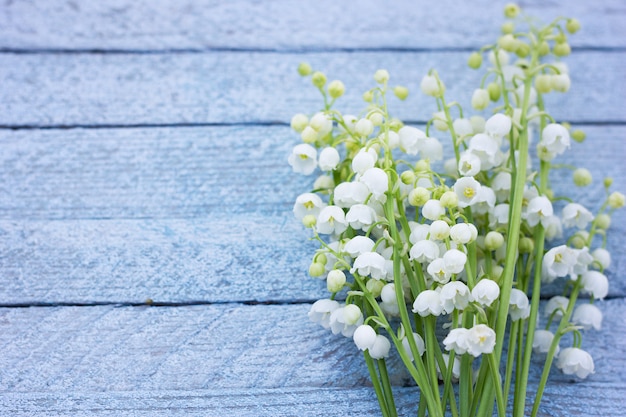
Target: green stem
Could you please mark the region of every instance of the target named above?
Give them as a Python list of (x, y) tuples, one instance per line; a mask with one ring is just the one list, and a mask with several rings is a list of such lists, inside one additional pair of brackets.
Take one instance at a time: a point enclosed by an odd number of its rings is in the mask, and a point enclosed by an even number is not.
[(397, 417), (397, 411), (394, 400), (390, 382), (386, 366), (384, 359), (378, 359), (378, 368), (381, 376), (383, 392), (385, 396), (388, 409), (390, 417)]
[(581, 277), (580, 275), (572, 291), (566, 312), (562, 316), (560, 323), (550, 346), (544, 366), (531, 413), (531, 417), (536, 417), (545, 387), (550, 371), (554, 356), (564, 329), (569, 323), (578, 295), (581, 285)]
[(493, 353), (484, 355), (487, 358), (491, 372), (492, 380), (494, 380), (496, 391), (496, 400), (498, 411), (499, 417), (505, 417), (505, 406), (502, 388), (501, 378), (497, 362), (495, 357)]
[(510, 332), (509, 347), (507, 355), (507, 361), (505, 377), (505, 385), (504, 392), (506, 393), (505, 402), (505, 409), (508, 401), (508, 395), (510, 391), (513, 369), (513, 361), (515, 357), (515, 353), (517, 342), (518, 329), (520, 321), (516, 321), (511, 324)]
[(377, 372), (375, 368), (374, 362), (367, 350), (363, 352), (364, 356), (372, 382), (373, 387), (375, 391), (383, 417), (389, 417), (388, 407), (386, 401), (385, 396), (381, 387)]

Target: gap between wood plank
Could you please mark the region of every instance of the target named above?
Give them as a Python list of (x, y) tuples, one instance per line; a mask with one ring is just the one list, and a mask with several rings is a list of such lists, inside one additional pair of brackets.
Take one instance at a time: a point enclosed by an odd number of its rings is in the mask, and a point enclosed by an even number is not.
[[(90, 48), (77, 49), (59, 48), (0, 48), (0, 54), (19, 54), (23, 55), (50, 54), (94, 54), (98, 55), (113, 54), (152, 55), (177, 54), (208, 54), (218, 52), (243, 52), (266, 53), (294, 54), (311, 53), (344, 53), (373, 52), (420, 53), (445, 52), (474, 52), (478, 47), (438, 47), (434, 48), (416, 47), (320, 47), (294, 48), (273, 48), (217, 47), (215, 48), (180, 48), (158, 49), (128, 49), (112, 48), (108, 49)], [(586, 46), (582, 47), (572, 47), (572, 52), (626, 52), (626, 47), (619, 47)]]
[[(205, 123), (200, 122), (151, 124), (94, 124), (90, 125), (76, 124), (67, 125), (63, 124), (39, 125), (4, 125), (0, 124), (0, 130), (10, 130), (14, 131), (23, 130), (58, 130), (81, 129), (123, 129), (156, 128), (176, 128), (199, 127), (243, 127), (248, 126), (252, 127), (267, 126), (280, 126), (284, 127), (289, 126), (289, 123), (277, 121), (256, 121), (252, 122), (233, 122), (213, 123), (209, 122)], [(604, 121), (580, 120), (568, 122), (572, 126), (604, 126), (608, 127), (619, 126), (626, 126), (626, 121), (614, 120)], [(425, 125), (427, 120), (405, 120), (403, 124), (412, 125)]]

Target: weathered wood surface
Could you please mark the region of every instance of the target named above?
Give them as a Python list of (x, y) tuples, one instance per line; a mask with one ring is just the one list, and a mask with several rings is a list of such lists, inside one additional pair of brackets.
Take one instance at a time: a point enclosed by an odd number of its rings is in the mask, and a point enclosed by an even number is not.
[[(468, 113), (473, 114), (469, 105), (474, 89), (479, 87), (483, 71), (471, 71), (466, 64), (469, 52), (371, 52), (297, 53), (223, 52), (202, 54), (177, 53), (165, 54), (0, 54), (0, 79), (4, 80), (0, 94), (0, 125), (9, 127), (28, 126), (94, 126), (250, 123), (288, 123), (296, 112), (312, 113), (323, 107), (321, 96), (308, 80), (297, 76), (296, 67), (302, 61), (307, 61), (333, 79), (344, 80), (347, 91), (335, 107), (346, 113), (358, 114), (366, 107), (361, 98), (363, 92), (374, 86), (373, 75), (378, 68), (388, 68), (392, 77), (390, 82), (407, 86), (412, 93), (404, 103), (394, 98), (389, 100), (391, 113), (403, 120), (427, 121), (436, 109), (435, 100), (421, 93), (419, 86), (422, 76), (434, 67), (447, 85), (446, 96), (461, 103)], [(626, 86), (622, 81), (626, 68), (626, 52), (581, 51), (563, 59), (571, 69), (572, 87), (567, 94), (553, 93), (546, 96), (546, 108), (558, 120), (594, 123), (623, 122), (626, 103)]]
[[(228, 126), (195, 128), (93, 129), (0, 131), (0, 177), (4, 179), (0, 199), (0, 266), (7, 280), (0, 288), (0, 304), (54, 303), (143, 303), (147, 298), (167, 303), (313, 300), (325, 296), (324, 283), (304, 277), (315, 245), (307, 240), (308, 234), (290, 214), (294, 199), (312, 180), (292, 173), (285, 160), (298, 135), (284, 126)], [(568, 155), (572, 164), (589, 168), (598, 184), (605, 174), (612, 176), (618, 184), (626, 183), (625, 150), (614, 145), (626, 134), (626, 128), (584, 126), (589, 140), (575, 145)], [(611, 296), (625, 296), (626, 284), (619, 276), (626, 254), (626, 248), (618, 242), (626, 233), (626, 217), (621, 210), (614, 215), (609, 241), (614, 263), (609, 270)], [(604, 198), (601, 186), (589, 190), (571, 186), (571, 170), (557, 171), (553, 177), (555, 193), (563, 192), (595, 210)], [(555, 285), (544, 294), (558, 294), (562, 290)]]
[[(305, 318), (312, 300), (325, 296), (324, 283), (305, 276), (313, 245), (290, 213), (294, 198), (313, 181), (291, 173), (285, 158), (298, 137), (285, 126), (294, 112), (312, 112), (321, 105), (316, 92), (294, 70), (303, 59), (346, 83), (348, 89), (341, 108), (357, 114), (362, 108), (360, 93), (372, 85), (372, 73), (383, 66), (391, 71), (393, 83), (408, 85), (412, 93), (406, 103), (392, 103), (392, 111), (405, 120), (422, 123), (433, 111), (433, 102), (419, 92), (419, 80), (428, 69), (436, 67), (446, 83), (448, 96), (466, 105), (480, 74), (466, 71), (467, 53), (495, 39), (502, 9), (488, 1), (391, 2), (384, 5), (369, 0), (348, 8), (343, 2), (123, 0), (92, 2), (32, 0), (0, 3), (0, 352), (0, 416), (117, 415), (279, 416), (376, 415), (379, 410), (363, 362), (349, 340), (334, 336)], [(589, 140), (570, 151), (569, 162), (591, 169), (597, 184), (609, 174), (623, 193), (626, 176), (624, 165), (626, 44), (623, 1), (549, 3), (534, 0), (521, 2), (529, 13), (551, 19), (562, 12), (580, 19), (584, 29), (571, 39), (575, 54), (567, 58), (573, 81), (570, 94), (548, 96), (551, 114), (586, 129)], [(605, 313), (604, 330), (587, 334), (584, 347), (594, 355), (597, 374), (580, 384), (554, 371), (541, 408), (543, 416), (610, 416), (622, 414), (626, 349), (624, 260), (625, 214), (619, 211), (614, 218), (609, 243), (613, 256), (610, 299), (598, 304)], [(416, 391), (401, 373), (393, 381), (402, 415), (414, 415)], [(591, 208), (597, 208), (602, 192), (570, 189)], [(567, 171), (552, 176), (556, 192), (572, 188)], [(152, 299), (160, 306), (140, 305)]]
[[(0, 346), (0, 411), (20, 413), (36, 412), (45, 415), (68, 411), (105, 413), (112, 408), (102, 409), (111, 399), (114, 410), (193, 412), (204, 411), (210, 413), (240, 409), (241, 415), (267, 412), (277, 406), (286, 416), (290, 410), (302, 410), (307, 415), (319, 415), (306, 407), (328, 407), (332, 404), (347, 412), (355, 405), (355, 413), (377, 407), (372, 392), (362, 391), (368, 384), (368, 374), (360, 354), (350, 339), (333, 335), (316, 324), (303, 320), (310, 306), (306, 304), (286, 305), (254, 305), (227, 304), (168, 307), (124, 307), (120, 306), (0, 308)], [(570, 383), (571, 379), (554, 369), (551, 376), (553, 384), (546, 394), (544, 409), (552, 415), (566, 415), (569, 405), (585, 411), (586, 415), (603, 415), (616, 409), (616, 396), (611, 387), (621, 388), (626, 380), (624, 375), (626, 340), (614, 336), (626, 332), (626, 301), (619, 299), (599, 303), (606, 314), (602, 332), (591, 332), (585, 335), (585, 346), (595, 358), (596, 373), (583, 383)], [(403, 390), (401, 403), (408, 410), (416, 393), (415, 388)], [(397, 372), (391, 382), (398, 387), (412, 385), (404, 372)], [(533, 393), (538, 379), (539, 366), (532, 368), (530, 389)], [(255, 397), (263, 397), (254, 408), (248, 409)], [(303, 393), (304, 399), (298, 402), (290, 397)], [(391, 365), (392, 373), (399, 363), (395, 357)], [(591, 401), (598, 405), (587, 410), (586, 405)], [(353, 405), (354, 396), (365, 404)]]
[[(54, 1), (39, 0), (35, 1), (6, 1), (0, 7), (0, 49), (120, 50), (160, 50), (228, 48), (261, 49), (288, 49), (303, 50), (319, 48), (474, 48), (494, 40), (491, 34), (503, 20), (502, 8), (506, 1), (474, 0), (470, 2), (447, 0), (432, 2), (382, 2), (374, 0), (361, 1), (348, 7), (342, 2), (327, 0), (308, 2), (289, 0), (255, 2), (246, 0), (229, 1), (121, 0), (102, 2)], [(600, 3), (577, 1), (562, 3), (528, 0), (519, 2), (530, 15), (539, 16), (548, 21), (558, 16), (576, 17), (582, 21), (585, 35), (572, 37), (572, 45), (584, 47), (626, 47), (623, 22), (626, 12), (621, 0), (604, 0)]]

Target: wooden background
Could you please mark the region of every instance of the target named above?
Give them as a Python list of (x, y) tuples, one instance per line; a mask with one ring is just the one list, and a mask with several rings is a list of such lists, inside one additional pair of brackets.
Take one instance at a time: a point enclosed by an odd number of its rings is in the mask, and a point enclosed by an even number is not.
[[(332, 335), (306, 318), (311, 303), (326, 295), (324, 283), (305, 274), (314, 247), (290, 212), (294, 200), (311, 182), (292, 172), (285, 159), (298, 138), (287, 125), (295, 112), (311, 113), (321, 106), (316, 91), (294, 71), (304, 59), (348, 86), (342, 109), (360, 111), (360, 94), (371, 86), (374, 70), (387, 67), (394, 83), (408, 85), (412, 94), (404, 104), (392, 107), (396, 115), (412, 123), (424, 123), (435, 104), (419, 92), (419, 80), (429, 68), (437, 68), (448, 88), (448, 97), (466, 104), (481, 75), (465, 69), (467, 54), (498, 36), (504, 1), (340, 1), (42, 0), (5, 0), (0, 5), (0, 416), (175, 416), (376, 416), (378, 407), (363, 361), (350, 340)], [(602, 195), (599, 183), (606, 174), (615, 178), (615, 189), (625, 192), (626, 82), (626, 5), (623, 0), (548, 2), (533, 0), (520, 2), (527, 11), (548, 20), (565, 13), (581, 20), (584, 29), (571, 39), (574, 54), (566, 60), (573, 76), (570, 94), (547, 97), (552, 115), (586, 130), (589, 139), (568, 153), (573, 163), (591, 170), (596, 181), (594, 190), (572, 190), (589, 208), (597, 208)], [(614, 216), (609, 244), (613, 255), (610, 296), (600, 305), (606, 316), (602, 332), (588, 332), (584, 344), (596, 361), (596, 373), (583, 383), (554, 372), (540, 412), (547, 416), (617, 416), (623, 413), (626, 363), (626, 250), (624, 246), (626, 216), (623, 211)], [(414, 415), (416, 391), (400, 373), (394, 380), (398, 403), (405, 415)], [(572, 189), (568, 173), (554, 176), (555, 189)]]

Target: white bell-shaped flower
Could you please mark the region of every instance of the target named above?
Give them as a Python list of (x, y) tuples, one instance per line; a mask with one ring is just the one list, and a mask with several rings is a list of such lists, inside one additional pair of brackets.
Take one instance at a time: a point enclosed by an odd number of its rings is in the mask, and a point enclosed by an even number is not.
[(562, 296), (553, 296), (546, 304), (544, 308), (544, 315), (547, 316), (562, 317), (564, 312), (566, 311), (569, 303), (569, 298)]
[[(536, 329), (533, 340), (533, 351), (538, 354), (544, 354), (548, 353), (551, 344), (554, 338), (554, 334), (548, 330)], [(557, 344), (557, 347), (555, 351), (555, 356), (559, 351), (560, 349)]]
[(359, 235), (354, 237), (347, 242), (344, 247), (344, 251), (349, 254), (353, 258), (355, 258), (362, 254), (367, 252), (371, 252), (375, 244), (373, 240), (368, 237)]
[(356, 204), (361, 204), (365, 202), (369, 193), (369, 191), (366, 185), (362, 183), (352, 181), (354, 182), (345, 182), (341, 183), (335, 187), (333, 195), (335, 205), (345, 208), (348, 208)]
[(325, 147), (320, 153), (318, 161), (319, 166), (322, 171), (331, 171), (336, 168), (340, 161), (340, 156), (336, 148), (332, 147)]
[(330, 323), (330, 328), (333, 334), (341, 333), (344, 337), (352, 337), (355, 331), (363, 322), (363, 316), (361, 311), (355, 304), (351, 304), (343, 306), (336, 309), (331, 313), (329, 321)]
[(429, 263), (440, 256), (439, 246), (436, 243), (430, 240), (420, 240), (412, 246), (409, 253), (410, 257), (410, 260), (414, 260), (421, 263)]
[(512, 288), (510, 296), (510, 300), (509, 313), (513, 321), (527, 318), (530, 314), (530, 307), (528, 298), (526, 294), (522, 291), (518, 289)]
[(478, 324), (470, 328), (465, 337), (467, 352), (476, 358), (482, 354), (487, 354), (492, 353), (496, 342), (496, 335), (495, 331), (485, 324)]
[(425, 75), (422, 79), (420, 84), (420, 88), (423, 93), (430, 96), (437, 97), (441, 96), (442, 90), (442, 84), (441, 87), (436, 77), (431, 75)]
[(564, 277), (570, 274), (572, 268), (576, 263), (577, 259), (575, 251), (564, 245), (560, 245), (549, 250), (544, 256), (543, 263), (544, 275), (548, 275), (547, 277), (543, 277), (542, 279), (549, 282), (551, 277), (553, 278), (560, 277)]
[(311, 307), (308, 314), (310, 320), (321, 325), (326, 329), (330, 328), (330, 314), (341, 306), (338, 301), (327, 299), (322, 299), (315, 302)]
[(468, 177), (472, 177), (476, 175), (480, 172), (481, 168), (481, 162), (480, 158), (476, 155), (469, 151), (464, 151), (460, 156), (458, 164), (458, 171), (461, 176)]
[(568, 130), (560, 124), (552, 123), (549, 124), (543, 129), (542, 134), (541, 144), (550, 152), (557, 155), (561, 154), (570, 147), (570, 136)]
[(580, 348), (564, 348), (560, 353), (557, 360), (556, 365), (564, 374), (569, 375), (575, 374), (579, 378), (585, 378), (590, 374), (594, 373), (594, 365), (593, 358), (585, 351)]
[(427, 240), (430, 232), (430, 224), (414, 224), (411, 228), (411, 233), (409, 239), (410, 242), (414, 244), (423, 240)]
[(455, 183), (453, 188), (458, 198), (458, 207), (463, 208), (467, 207), (478, 201), (481, 184), (472, 177), (463, 177), (458, 179)]
[(499, 139), (506, 135), (510, 132), (512, 124), (511, 118), (509, 116), (499, 113), (492, 115), (486, 122), (485, 125), (485, 133), (490, 136), (494, 138)]
[(305, 175), (309, 175), (317, 168), (317, 150), (309, 144), (298, 144), (293, 149), (288, 158), (288, 162), (294, 172), (301, 173)]
[(437, 258), (428, 265), (427, 270), (428, 274), (432, 277), (433, 280), (441, 284), (445, 284), (449, 281), (451, 277), (451, 273), (447, 270), (445, 262), (443, 258)]
[(437, 240), (442, 241), (449, 237), (450, 231), (450, 226), (445, 221), (441, 220), (434, 220), (430, 226), (430, 240)]
[(439, 200), (431, 199), (426, 202), (422, 208), (422, 214), (425, 218), (433, 221), (438, 219), (445, 214), (445, 208), (441, 204)]
[(416, 313), (423, 317), (430, 315), (437, 316), (441, 315), (443, 308), (439, 292), (432, 290), (426, 290), (419, 293), (414, 302), (412, 312)]
[(319, 136), (317, 137), (322, 137), (329, 133), (332, 129), (333, 125), (332, 119), (329, 118), (329, 116), (321, 112), (317, 112), (309, 121), (309, 126), (313, 128), (317, 132)]
[[(418, 353), (421, 357), (425, 351), (425, 345), (424, 341), (421, 336), (417, 333), (413, 332), (413, 336)], [(405, 336), (401, 342), (404, 349), (411, 361), (415, 359), (412, 351), (410, 347), (408, 336)]]
[(358, 271), (359, 275), (364, 276), (370, 276), (375, 279), (384, 279), (386, 275), (385, 257), (376, 252), (364, 252), (355, 259), (352, 270), (349, 272), (353, 273)]
[(461, 273), (464, 269), (467, 261), (467, 255), (461, 251), (457, 249), (450, 249), (444, 253), (443, 258), (444, 264), (445, 269), (448, 274), (457, 274)]
[(425, 133), (419, 129), (409, 126), (403, 126), (398, 132), (400, 142), (400, 146), (402, 150), (406, 153), (410, 155), (416, 155), (419, 151), (421, 143), (426, 139)]
[(611, 256), (609, 251), (603, 248), (596, 248), (592, 253), (592, 255), (595, 261), (604, 269), (609, 268), (609, 267), (611, 263)]
[(553, 207), (551, 201), (545, 196), (538, 196), (530, 200), (523, 215), (528, 223), (528, 225), (532, 227), (536, 226), (540, 222), (542, 222), (542, 226), (545, 219), (553, 215)]
[(366, 137), (370, 135), (373, 132), (374, 128), (374, 124), (369, 119), (365, 118), (360, 118), (355, 125), (354, 131), (358, 134), (358, 135)]
[(467, 337), (469, 330), (465, 328), (456, 328), (452, 329), (443, 341), (444, 346), (447, 351), (454, 351), (457, 355), (461, 355), (467, 352), (468, 346)]
[(324, 208), (326, 205), (318, 195), (313, 193), (303, 193), (297, 197), (294, 205), (293, 210), (295, 216), (298, 220), (302, 220), (306, 215), (312, 215), (316, 217), (318, 216), (322, 208)]
[(443, 159), (443, 148), (441, 143), (435, 138), (427, 137), (419, 142), (419, 151), (422, 157), (431, 161), (439, 161)]
[(489, 279), (481, 279), (474, 287), (471, 292), (472, 299), (479, 304), (484, 307), (488, 307), (498, 298), (500, 293), (500, 289), (497, 283)]
[(582, 283), (584, 291), (590, 294), (596, 299), (601, 299), (605, 298), (608, 294), (608, 289), (609, 285), (607, 277), (599, 271), (590, 270), (582, 274)]
[(358, 349), (362, 351), (369, 349), (373, 346), (376, 340), (377, 335), (375, 330), (371, 326), (367, 325), (361, 325), (356, 328), (353, 334), (353, 340)]
[(581, 325), (586, 330), (592, 329), (600, 330), (602, 325), (603, 315), (601, 311), (598, 307), (593, 304), (585, 303), (577, 306), (573, 313), (572, 320), (575, 324)]
[(378, 156), (375, 149), (371, 148), (367, 149), (363, 148), (355, 155), (353, 159), (351, 164), (353, 171), (357, 173), (362, 175), (367, 170), (374, 167), (377, 160)]
[(466, 244), (473, 241), (473, 233), (472, 229), (468, 223), (460, 223), (453, 225), (450, 229), (450, 239), (454, 242), (458, 244)]
[(495, 205), (493, 209), (489, 213), (488, 218), (489, 216), (489, 225), (491, 229), (495, 229), (499, 226), (504, 226), (508, 225), (509, 204), (504, 203)]
[(465, 118), (461, 118), (454, 120), (453, 125), (454, 130), (457, 136), (461, 139), (468, 137), (474, 134), (473, 126), (470, 120)]
[(471, 294), (469, 289), (462, 281), (452, 281), (443, 286), (440, 293), (440, 297), (444, 312), (448, 314), (452, 313), (455, 310), (464, 310), (471, 300)]
[(348, 226), (348, 224), (345, 219), (345, 214), (341, 208), (337, 206), (326, 206), (319, 213), (316, 225), (318, 233), (325, 234), (339, 234), (346, 230)]
[(385, 192), (387, 191), (388, 187), (388, 179), (387, 175), (384, 170), (375, 167), (369, 169), (363, 173), (359, 180), (361, 183), (365, 184), (375, 200), (383, 202), (386, 200)]
[(594, 218), (593, 214), (583, 206), (577, 203), (569, 203), (563, 208), (562, 213), (562, 225), (568, 228), (571, 227), (576, 227), (581, 230), (586, 229), (587, 226)]
[(390, 342), (385, 336), (381, 335), (377, 335), (374, 344), (370, 347), (368, 351), (370, 355), (373, 359), (382, 359), (388, 356), (391, 346)]
[(474, 135), (470, 141), (468, 150), (479, 158), (481, 162), (481, 170), (488, 170), (500, 164), (501, 163), (500, 146), (497, 140), (487, 135), (487, 134), (481, 133)]
[(502, 202), (507, 201), (509, 197), (511, 186), (512, 180), (511, 173), (502, 171), (496, 174), (491, 183), (492, 188), (496, 195), (497, 201)]
[(346, 220), (354, 230), (360, 230), (366, 231), (372, 224), (376, 222), (377, 215), (373, 208), (367, 205), (361, 204), (352, 205), (346, 214)]

